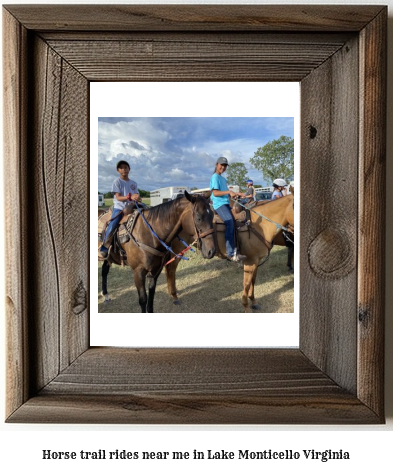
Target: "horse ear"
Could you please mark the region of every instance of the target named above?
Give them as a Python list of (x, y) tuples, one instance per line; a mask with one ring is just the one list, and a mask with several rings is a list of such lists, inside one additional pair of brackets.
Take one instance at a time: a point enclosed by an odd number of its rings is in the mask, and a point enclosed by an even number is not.
[(203, 197), (206, 199), (209, 199), (211, 195), (212, 191), (210, 190), (211, 191), (207, 191), (203, 193)]
[(185, 190), (184, 195), (188, 201), (193, 202), (195, 202), (196, 196), (194, 196), (189, 193)]

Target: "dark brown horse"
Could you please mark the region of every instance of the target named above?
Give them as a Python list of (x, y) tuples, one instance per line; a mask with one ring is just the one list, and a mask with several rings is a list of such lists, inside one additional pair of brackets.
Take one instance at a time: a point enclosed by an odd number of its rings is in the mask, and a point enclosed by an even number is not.
[(274, 245), (287, 247), (288, 251), (287, 264), (288, 270), (290, 273), (294, 273), (293, 263), (294, 257), (294, 232), (286, 232), (280, 231), (275, 238), (273, 242)]
[[(251, 225), (263, 239), (265, 243), (252, 232), (240, 232), (239, 237), (241, 253), (248, 257), (244, 262), (244, 287), (243, 291), (242, 302), (246, 312), (250, 312), (250, 308), (247, 299), (251, 299), (252, 309), (260, 309), (256, 301), (254, 295), (254, 287), (259, 263), (268, 255), (270, 246), (281, 231), (280, 226), (294, 225), (294, 200), (293, 193), (287, 196), (273, 201), (261, 203), (252, 208), (256, 212), (251, 212)], [(179, 304), (176, 286), (176, 269), (179, 261), (178, 259), (165, 266), (168, 293), (172, 296), (174, 304)], [(217, 237), (219, 248), (217, 253), (225, 257), (225, 245), (224, 232), (218, 232)], [(192, 237), (183, 232), (179, 235), (187, 242), (192, 242)], [(181, 251), (181, 243), (174, 242), (173, 246), (175, 251)], [(261, 218), (258, 214), (261, 214), (267, 218)]]
[[(213, 213), (210, 208), (208, 200), (201, 196), (191, 195), (186, 192), (184, 198), (178, 199), (141, 211), (141, 215), (138, 215), (133, 226), (129, 228), (130, 241), (120, 245), (126, 256), (126, 263), (134, 270), (134, 282), (138, 292), (139, 302), (142, 312), (153, 312), (153, 303), (157, 280), (162, 270), (164, 262), (168, 255), (172, 255), (167, 248), (179, 233), (183, 231), (199, 244), (203, 257), (210, 259), (215, 255), (215, 245), (213, 235)], [(102, 292), (106, 300), (109, 300), (107, 289), (107, 277), (112, 263), (121, 264), (120, 251), (112, 246), (108, 259), (104, 261), (102, 268)], [(148, 297), (146, 291), (146, 277), (149, 278)]]

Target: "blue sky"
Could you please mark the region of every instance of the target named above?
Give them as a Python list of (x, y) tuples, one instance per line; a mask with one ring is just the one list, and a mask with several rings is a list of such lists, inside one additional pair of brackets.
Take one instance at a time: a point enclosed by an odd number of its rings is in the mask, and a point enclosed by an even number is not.
[(249, 176), (255, 184), (270, 185), (264, 181), (260, 172), (251, 167), (249, 160), (257, 149), (272, 140), (284, 135), (294, 138), (294, 117), (263, 117), (259, 118), (229, 117), (220, 118), (210, 117), (173, 117), (169, 118), (99, 117), (98, 122), (98, 188), (100, 192), (110, 191), (113, 180), (117, 177), (116, 164), (122, 158), (131, 164), (130, 177), (136, 181), (140, 189), (151, 190), (167, 186), (208, 187), (218, 156), (226, 156), (230, 163), (242, 162), (247, 166)]

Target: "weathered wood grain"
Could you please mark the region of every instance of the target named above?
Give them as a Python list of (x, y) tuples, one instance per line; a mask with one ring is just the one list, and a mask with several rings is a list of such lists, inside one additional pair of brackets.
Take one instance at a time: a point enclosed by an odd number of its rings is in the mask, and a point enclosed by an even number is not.
[(386, 169), (386, 82), (378, 79), (386, 76), (387, 40), (385, 25), (387, 20), (387, 13), (385, 9), (376, 19), (361, 32), (360, 39), (361, 58), (360, 67), (360, 130), (359, 187), (360, 195), (359, 199), (358, 252), (358, 355), (359, 362), (358, 373), (359, 398), (368, 406), (376, 412), (381, 412), (383, 406), (384, 346), (382, 342), (384, 338), (385, 272), (385, 221)]
[(88, 309), (87, 300), (88, 278), (88, 191), (89, 186), (88, 167), (88, 87), (86, 80), (40, 39), (36, 38), (34, 45), (35, 65), (34, 70), (35, 84), (33, 102), (34, 137), (30, 181), (31, 191), (35, 198), (34, 218), (35, 224), (31, 245), (34, 262), (34, 282), (37, 348), (36, 383), (39, 388), (51, 381), (59, 371), (66, 367), (83, 351), (88, 348)]
[(251, 424), (278, 423), (285, 419), (297, 424), (312, 423), (358, 423), (360, 418), (365, 423), (377, 423), (377, 417), (363, 406), (356, 397), (341, 388), (319, 370), (298, 350), (274, 350), (144, 349), (138, 350), (126, 349), (92, 348), (83, 355), (44, 389), (40, 395), (29, 400), (9, 421), (44, 423), (62, 422), (73, 423), (206, 423), (212, 424), (235, 423)]
[(27, 236), (27, 210), (24, 204), (24, 191), (28, 178), (27, 170), (23, 159), (26, 153), (26, 129), (20, 126), (27, 109), (26, 90), (24, 86), (27, 79), (26, 55), (27, 37), (26, 29), (7, 12), (3, 13), (3, 63), (4, 85), (4, 107), (3, 111), (4, 123), (4, 172), (5, 182), (13, 184), (12, 192), (3, 192), (5, 215), (5, 240), (10, 248), (5, 255), (6, 285), (5, 290), (6, 310), (7, 346), (7, 382), (6, 407), (7, 413), (11, 413), (27, 400), (29, 395), (29, 380), (27, 315), (28, 307), (26, 290), (27, 280), (25, 265), (29, 256), (25, 244)]
[(369, 21), (379, 13), (381, 6), (364, 6), (324, 5), (258, 5), (178, 5), (174, 6), (157, 5), (100, 5), (98, 9), (85, 5), (51, 5), (51, 9), (44, 5), (5, 5), (27, 28), (39, 31), (52, 30), (97, 31), (101, 30), (110, 31), (192, 31), (291, 31), (358, 31), (365, 27)]
[(357, 41), (349, 41), (342, 49), (301, 82), (302, 115), (301, 182), (301, 201), (300, 302), (301, 313), (300, 322), (300, 346), (305, 354), (322, 370), (352, 393), (356, 395), (356, 367), (357, 363), (356, 342), (357, 274), (356, 269), (357, 251), (358, 149), (358, 52)]
[(192, 80), (192, 75), (203, 78), (204, 81), (224, 81), (243, 80), (276, 81), (285, 80), (289, 77), (294, 81), (300, 81), (329, 57), (333, 55), (344, 43), (330, 43), (312, 42), (314, 34), (293, 43), (276, 42), (268, 36), (261, 34), (259, 43), (255, 37), (253, 42), (249, 42), (247, 36), (243, 35), (242, 40), (233, 41), (229, 37), (225, 40), (217, 35), (211, 36), (209, 42), (187, 41), (183, 34), (182, 40), (163, 41), (158, 39), (142, 40), (128, 36), (128, 40), (113, 41), (108, 37), (106, 41), (89, 41), (50, 40), (49, 44), (70, 64), (89, 80), (115, 80), (119, 81), (142, 80), (148, 81), (167, 80)]

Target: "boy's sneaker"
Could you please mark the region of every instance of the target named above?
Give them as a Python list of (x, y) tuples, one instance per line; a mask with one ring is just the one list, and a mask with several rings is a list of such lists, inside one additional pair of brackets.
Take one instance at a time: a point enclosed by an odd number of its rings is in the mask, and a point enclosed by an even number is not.
[(100, 257), (106, 259), (108, 256), (108, 249), (104, 246), (102, 246), (98, 251), (99, 258)]
[(239, 263), (247, 258), (248, 257), (237, 253), (228, 259), (230, 260), (230, 261)]

